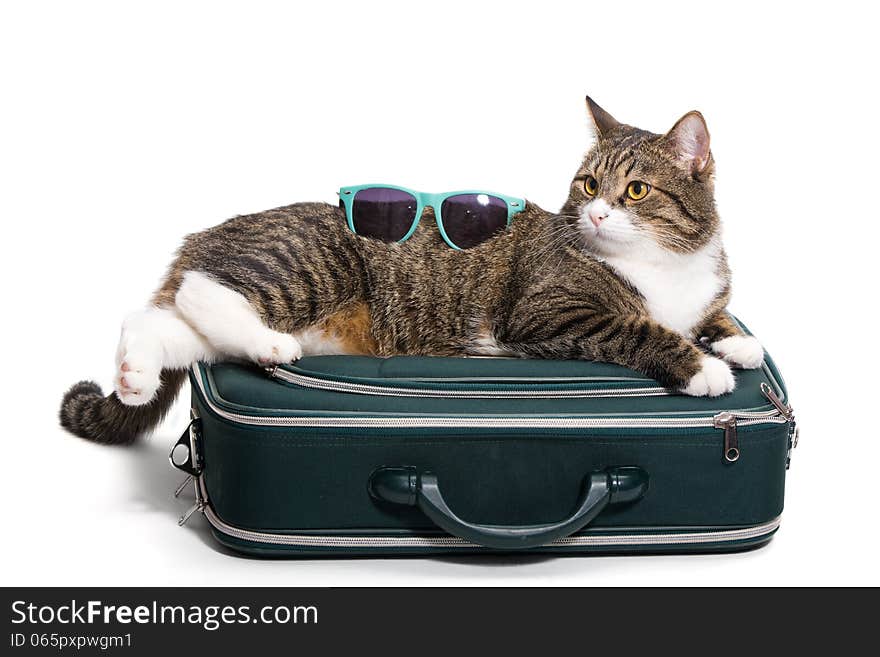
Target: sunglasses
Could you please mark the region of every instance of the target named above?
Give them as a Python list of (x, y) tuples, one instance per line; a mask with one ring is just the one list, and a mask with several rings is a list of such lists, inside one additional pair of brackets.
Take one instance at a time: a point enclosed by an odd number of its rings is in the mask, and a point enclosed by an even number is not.
[(339, 189), (340, 206), (345, 208), (349, 228), (356, 234), (379, 239), (386, 242), (401, 242), (407, 240), (415, 231), (425, 207), (433, 207), (438, 228), (445, 242), (454, 249), (465, 249), (478, 245), (509, 226), (514, 215), (524, 210), (525, 200), (482, 191), (459, 191), (436, 194), (425, 193), (389, 185), (361, 185)]

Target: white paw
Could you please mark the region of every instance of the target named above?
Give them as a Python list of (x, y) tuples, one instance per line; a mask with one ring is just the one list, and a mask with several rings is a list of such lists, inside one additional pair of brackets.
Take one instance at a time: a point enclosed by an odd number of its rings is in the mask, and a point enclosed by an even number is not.
[(705, 355), (702, 360), (701, 370), (691, 378), (687, 386), (681, 392), (693, 396), (708, 396), (712, 397), (731, 392), (735, 387), (735, 379), (728, 364), (717, 358)]
[(763, 364), (764, 351), (759, 341), (754, 336), (731, 336), (718, 341), (711, 345), (712, 351), (729, 363), (748, 369), (757, 369)]
[(153, 399), (160, 386), (160, 377), (161, 367), (159, 362), (141, 353), (122, 350), (118, 358), (117, 371), (114, 383), (116, 393), (121, 402), (127, 405), (140, 405), (148, 403)]
[(302, 348), (299, 341), (292, 335), (266, 329), (264, 333), (257, 336), (250, 342), (248, 353), (249, 358), (260, 365), (273, 365), (294, 362), (302, 357)]

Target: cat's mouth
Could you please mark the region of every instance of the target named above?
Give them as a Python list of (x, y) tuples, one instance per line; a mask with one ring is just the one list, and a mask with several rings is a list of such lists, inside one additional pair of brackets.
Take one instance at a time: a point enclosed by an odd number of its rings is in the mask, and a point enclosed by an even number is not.
[(621, 225), (617, 222), (610, 221), (602, 222), (597, 225), (582, 215), (578, 221), (578, 227), (583, 238), (590, 246), (606, 251), (618, 251), (621, 247), (632, 243), (637, 236), (631, 226)]

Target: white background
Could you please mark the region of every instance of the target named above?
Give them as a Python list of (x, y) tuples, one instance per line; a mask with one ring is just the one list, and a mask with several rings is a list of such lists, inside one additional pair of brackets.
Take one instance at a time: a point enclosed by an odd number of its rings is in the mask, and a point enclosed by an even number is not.
[[(878, 584), (876, 291), (878, 199), (877, 24), (869, 3), (722, 3), (552, 2), (458, 3), (430, 3), (112, 3), (5, 3), (0, 15), (0, 217), (2, 221), (2, 501), (2, 584), (263, 584), (284, 585), (609, 584)], [(588, 141), (583, 101), (586, 92), (619, 119), (661, 133), (690, 108), (707, 117), (718, 170), (717, 194), (735, 278), (734, 309), (762, 339), (784, 372), (803, 432), (788, 478), (786, 510), (779, 534), (767, 548), (743, 555), (678, 557), (265, 561), (238, 558), (215, 547), (200, 516), (181, 530), (175, 520), (188, 502), (171, 499), (179, 477), (166, 462), (167, 449), (188, 421), (183, 400), (156, 434), (131, 449), (95, 446), (61, 431), (55, 419), (61, 394), (76, 380), (93, 377), (109, 390), (120, 319), (148, 299), (181, 237), (235, 215), (304, 200), (332, 200), (339, 185), (384, 180), (427, 190), (479, 187), (526, 196), (551, 210), (559, 207)]]

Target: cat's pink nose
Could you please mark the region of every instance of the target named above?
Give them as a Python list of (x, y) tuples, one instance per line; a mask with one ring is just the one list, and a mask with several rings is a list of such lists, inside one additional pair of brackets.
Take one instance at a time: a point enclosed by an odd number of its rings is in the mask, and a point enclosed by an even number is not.
[(591, 208), (589, 212), (589, 217), (594, 226), (598, 228), (602, 221), (606, 219), (608, 215), (608, 213), (604, 211), (593, 209)]

